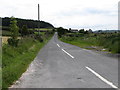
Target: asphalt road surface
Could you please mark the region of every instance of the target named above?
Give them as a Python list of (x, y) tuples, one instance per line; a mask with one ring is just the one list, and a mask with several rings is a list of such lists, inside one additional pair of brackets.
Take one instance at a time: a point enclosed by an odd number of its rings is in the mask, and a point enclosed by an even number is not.
[(58, 40), (57, 35), (57, 33), (55, 33), (55, 34), (53, 37), (44, 48), (42, 48), (36, 57), (27, 70), (21, 77), (13, 86), (12, 84), (12, 88), (117, 88), (118, 86), (118, 59), (113, 58), (99, 54), (93, 51), (80, 48), (76, 46), (65, 43), (62, 42)]

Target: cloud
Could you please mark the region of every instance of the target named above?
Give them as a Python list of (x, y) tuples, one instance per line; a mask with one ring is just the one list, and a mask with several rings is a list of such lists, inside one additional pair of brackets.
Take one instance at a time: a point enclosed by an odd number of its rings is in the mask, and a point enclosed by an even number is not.
[[(2, 17), (6, 17), (14, 16), (20, 18), (33, 19), (37, 19), (37, 5), (39, 2), (40, 6), (40, 14), (41, 20), (46, 21), (51, 23), (57, 27), (61, 26), (67, 28), (89, 28), (89, 27), (93, 29), (117, 29), (117, 18), (118, 11), (117, 13), (118, 6), (118, 4), (117, 6), (119, 0), (10, 0), (12, 1), (6, 0), (1, 0), (0, 5), (0, 16)], [(8, 2), (10, 3), (7, 3)]]

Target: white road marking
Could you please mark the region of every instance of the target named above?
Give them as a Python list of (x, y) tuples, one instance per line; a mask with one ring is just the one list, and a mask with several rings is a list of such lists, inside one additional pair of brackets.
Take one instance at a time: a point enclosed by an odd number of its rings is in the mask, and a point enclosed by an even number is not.
[(109, 85), (114, 88), (119, 88), (116, 86), (111, 82), (104, 78), (93, 70), (91, 68), (87, 67), (86, 68), (94, 74), (103, 81)]
[(72, 58), (75, 58), (73, 56), (63, 49), (61, 50), (64, 52)]
[(59, 46), (61, 45), (57, 44), (58, 47), (61, 47)]

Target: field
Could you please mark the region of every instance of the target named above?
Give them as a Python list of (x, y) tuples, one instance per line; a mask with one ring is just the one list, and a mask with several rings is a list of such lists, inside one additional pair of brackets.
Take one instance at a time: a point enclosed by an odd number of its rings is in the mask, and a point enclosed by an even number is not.
[(7, 44), (7, 41), (10, 37), (5, 36), (3, 37), (2, 35), (2, 44)]
[(40, 29), (36, 28), (34, 29), (28, 29), (31, 30), (35, 30), (46, 31), (51, 31), (53, 29), (49, 28), (38, 28)]
[[(7, 36), (2, 36), (2, 44), (7, 44), (7, 40), (11, 37)], [(21, 37), (18, 37), (18, 39), (21, 39)]]
[(10, 31), (4, 30), (2, 30), (2, 36), (10, 36), (11, 35)]

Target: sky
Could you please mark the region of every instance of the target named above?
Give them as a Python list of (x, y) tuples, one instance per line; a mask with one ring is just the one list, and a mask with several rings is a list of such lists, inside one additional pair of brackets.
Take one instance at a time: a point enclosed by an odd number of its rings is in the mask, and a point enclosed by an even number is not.
[(30, 19), (37, 20), (38, 18), (38, 12), (37, 8), (39, 2), (40, 6), (40, 20), (45, 21), (50, 23), (56, 27), (60, 27), (76, 29), (80, 29), (84, 28), (85, 29), (100, 30), (117, 30), (118, 28), (118, 4), (119, 0), (0, 0), (0, 17), (9, 17), (13, 16), (17, 18)]

